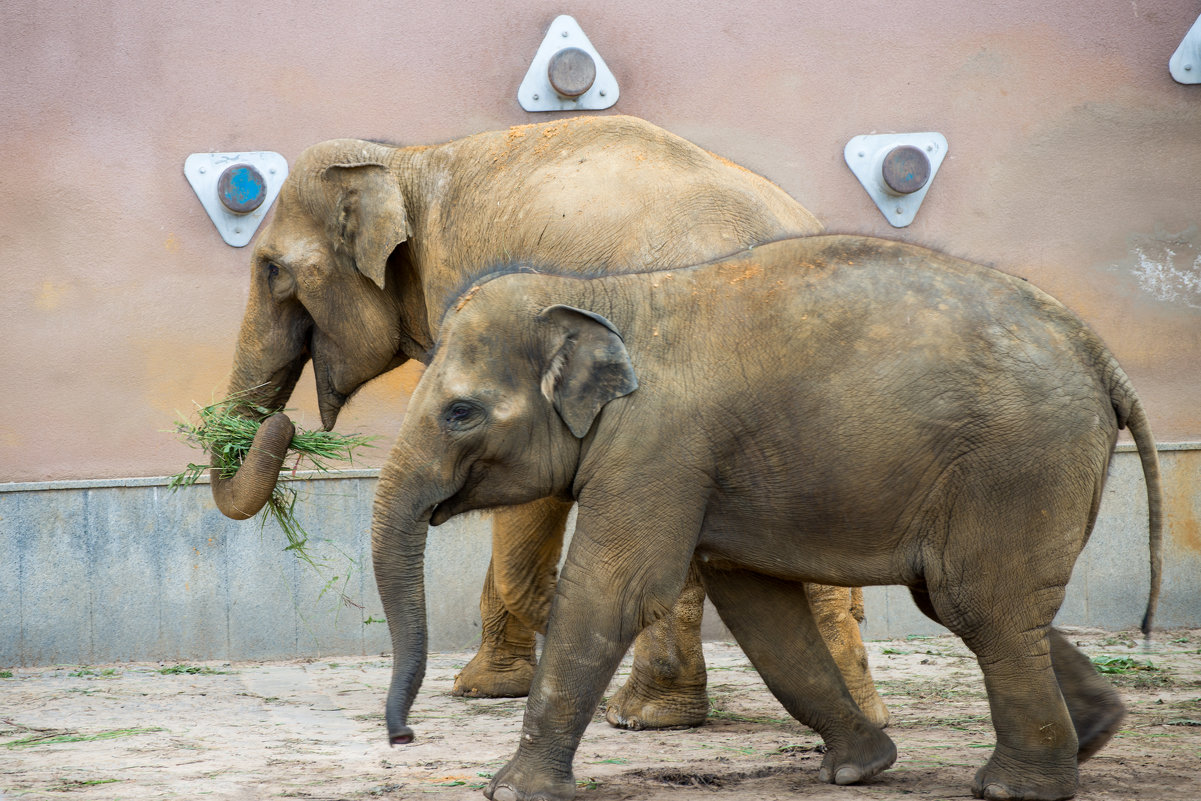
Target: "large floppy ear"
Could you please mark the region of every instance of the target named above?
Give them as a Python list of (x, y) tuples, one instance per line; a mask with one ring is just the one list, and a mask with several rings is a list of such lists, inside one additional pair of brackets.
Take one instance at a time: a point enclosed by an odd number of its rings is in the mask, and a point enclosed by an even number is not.
[(564, 305), (553, 305), (542, 310), (538, 317), (552, 323), (556, 329), (548, 349), (550, 358), (542, 376), (542, 391), (577, 438), (584, 438), (601, 409), (609, 402), (631, 393), (639, 387), (629, 356), (619, 332), (607, 319), (592, 312)]
[(330, 183), (331, 190), (340, 193), (336, 220), (330, 220), (331, 233), (338, 249), (352, 254), (357, 270), (384, 289), (387, 261), (393, 250), (410, 236), (411, 228), (406, 212), (404, 199), (397, 181), (385, 164), (372, 161), (351, 161), (328, 166), (323, 175)]

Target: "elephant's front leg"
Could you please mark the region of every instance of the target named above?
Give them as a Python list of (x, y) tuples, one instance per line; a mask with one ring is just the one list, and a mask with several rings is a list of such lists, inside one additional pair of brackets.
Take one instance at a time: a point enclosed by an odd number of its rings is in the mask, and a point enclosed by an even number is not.
[(480, 602), (481, 624), (481, 644), (476, 654), (455, 678), (451, 693), (455, 696), (478, 698), (524, 697), (528, 694), (536, 663), (536, 640), (534, 630), (524, 624), (506, 608), (497, 590), (494, 578), (494, 564), (490, 563), (485, 579)]
[[(555, 595), (543, 656), (537, 668), (527, 704), (518, 750), (510, 762), (495, 776), (485, 794), (494, 801), (561, 801), (575, 796), (572, 761), (581, 736), (592, 718), (605, 688), (637, 632), (669, 610), (684, 586), (704, 504), (703, 499), (690, 499), (684, 503), (665, 506), (685, 510), (677, 520), (665, 520), (662, 511), (654, 521), (654, 532), (644, 530), (647, 524), (599, 523), (594, 515), (586, 514), (583, 499), (577, 527)], [(630, 491), (609, 491), (603, 497), (629, 498)], [(625, 513), (608, 518), (630, 520)]]
[(543, 499), (526, 505), (500, 509), (493, 513), (493, 552), (480, 600), (482, 635), (480, 649), (456, 678), (452, 695), (471, 697), (520, 697), (528, 694), (535, 667), (535, 632), (545, 629), (566, 522), (571, 505), (554, 499)]
[(862, 618), (862, 593), (861, 589), (806, 583), (805, 589), (815, 621), (822, 638), (834, 659), (852, 696), (867, 718), (880, 727), (887, 727), (891, 715), (876, 690), (858, 623)]
[(703, 563), (702, 576), (719, 613), (767, 685), (789, 713), (821, 734), (827, 749), (818, 777), (821, 781), (843, 785), (865, 781), (888, 767), (896, 760), (896, 748), (884, 732), (868, 720), (852, 698), (813, 618), (806, 585), (737, 569), (719, 569)]

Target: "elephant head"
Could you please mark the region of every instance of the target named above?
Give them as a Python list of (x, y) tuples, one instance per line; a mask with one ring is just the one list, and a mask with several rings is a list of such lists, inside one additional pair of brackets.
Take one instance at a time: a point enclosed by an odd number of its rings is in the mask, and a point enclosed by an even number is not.
[[(314, 146), (302, 153), (282, 187), (272, 221), (261, 234), (252, 254), (250, 293), (237, 344), (228, 394), (245, 399), (247, 408), (281, 409), (286, 403), (306, 363), (312, 359), (323, 426), (331, 429), (343, 404), (362, 384), (413, 357), (423, 358), (428, 348), (411, 335), (408, 320), (424, 321), (424, 305), (419, 294), (405, 293), (407, 257), (400, 245), (408, 238), (410, 229), (403, 196), (392, 162), (393, 148), (359, 140), (335, 140)], [(261, 430), (254, 449), (274, 457), (248, 462), (233, 478), (223, 478), (212, 469), (213, 497), (224, 514), (239, 519), (254, 515), (270, 497), (278, 475), (278, 464), (291, 440), (280, 435), (279, 431)]]
[[(413, 734), (405, 721), (425, 671), (426, 645), (423, 557), (428, 524), (437, 525), (465, 511), (524, 503), (547, 496), (569, 496), (583, 442), (604, 406), (638, 388), (624, 341), (610, 322), (592, 312), (561, 305), (531, 307), (527, 296), (506, 284), (502, 292), (494, 281), (483, 289), (497, 289), (489, 300), (469, 300), (444, 320), (436, 354), (414, 393), (393, 453), (382, 473), (376, 496), (372, 540), (374, 571), (393, 642), (394, 669), (387, 702), (387, 727), (392, 744), (411, 742)], [(495, 343), (506, 342), (502, 356)]]

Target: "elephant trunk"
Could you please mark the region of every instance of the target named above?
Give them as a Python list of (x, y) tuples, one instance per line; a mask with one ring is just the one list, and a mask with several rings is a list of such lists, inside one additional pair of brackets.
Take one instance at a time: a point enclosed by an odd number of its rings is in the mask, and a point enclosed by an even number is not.
[(266, 418), (256, 433), (251, 447), (243, 463), (234, 476), (227, 478), (223, 477), (221, 468), (215, 465), (209, 469), (213, 499), (220, 511), (229, 518), (237, 520), (247, 519), (257, 514), (269, 500), (277, 483), (282, 462), (294, 435), (295, 427), (286, 414), (277, 413)]
[[(430, 515), (435, 504), (420, 500), (419, 494), (402, 488), (397, 493), (395, 477), (387, 468), (377, 491), (372, 534), (372, 553), (375, 578), (392, 639), (393, 653), (393, 671), (386, 702), (386, 719), (389, 744), (411, 744), (415, 735), (407, 723), (408, 714), (424, 677), (427, 657), (427, 628), (424, 577), (424, 556)], [(411, 477), (406, 477), (405, 483), (413, 482)]]
[[(224, 478), (215, 458), (211, 460), (210, 478), (213, 500), (221, 512), (231, 519), (240, 520), (252, 517), (269, 501), (278, 480), (281, 465), (295, 432), (293, 424), (285, 414), (278, 412), (266, 417), (256, 434), (247, 456), (235, 475)], [(229, 387), (228, 397), (237, 399), (237, 412), (253, 418), (263, 416), (262, 410), (281, 409), (287, 402), (308, 359), (307, 351), (291, 357), (281, 368), (262, 370), (257, 366), (265, 357), (256, 352), (252, 353), (240, 341), (235, 358), (235, 365)], [(242, 338), (254, 340), (244, 331)]]

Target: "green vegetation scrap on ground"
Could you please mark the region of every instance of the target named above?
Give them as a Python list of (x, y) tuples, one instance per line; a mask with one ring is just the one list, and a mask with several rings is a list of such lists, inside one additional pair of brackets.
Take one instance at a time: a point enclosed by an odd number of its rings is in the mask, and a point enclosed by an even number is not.
[(13, 749), (65, 743), (84, 742), (109, 739), (163, 731), (162, 727), (139, 727), (104, 731), (88, 734), (83, 734), (75, 732), (43, 732), (17, 740), (11, 741), (4, 744), (6, 748)]
[(1151, 661), (1141, 662), (1129, 657), (1109, 656), (1095, 656), (1091, 661), (1098, 671), (1104, 674), (1127, 674), (1137, 671), (1148, 671), (1159, 670)]

